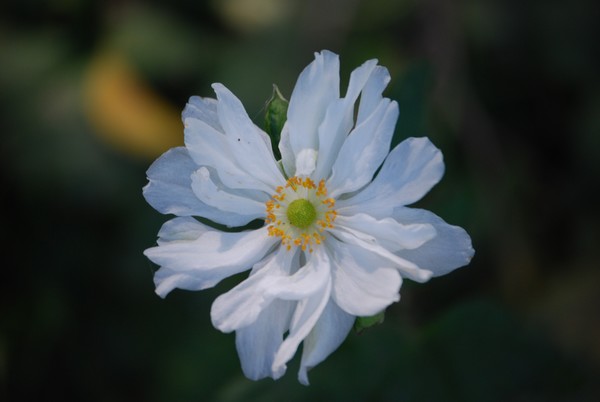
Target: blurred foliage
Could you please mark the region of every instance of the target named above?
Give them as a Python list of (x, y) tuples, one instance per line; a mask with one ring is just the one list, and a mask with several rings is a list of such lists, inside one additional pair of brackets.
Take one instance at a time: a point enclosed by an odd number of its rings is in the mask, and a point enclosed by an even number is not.
[[(146, 2), (46, 1), (4, 1), (0, 7), (0, 202), (5, 212), (0, 237), (4, 256), (0, 298), (0, 400), (177, 401), (321, 401), (595, 401), (599, 399), (600, 344), (599, 199), (596, 189), (600, 173), (600, 46), (600, 11), (595, 2), (464, 0), (459, 2), (396, 0), (254, 0)], [(241, 375), (232, 335), (222, 334), (210, 326), (209, 303), (243, 276), (201, 293), (176, 291), (163, 301), (153, 293), (153, 266), (140, 252), (152, 245), (164, 217), (152, 210), (140, 196), (147, 168), (156, 155), (183, 141), (179, 113), (190, 95), (211, 96), (211, 82), (222, 82), (238, 95), (257, 124), (261, 123), (274, 83), (288, 99), (297, 76), (316, 51), (326, 48), (341, 54), (343, 83), (354, 67), (373, 56), (390, 69), (392, 81), (386, 95), (399, 101), (401, 111), (394, 144), (409, 136), (429, 136), (444, 153), (447, 169), (445, 178), (419, 205), (468, 230), (478, 251), (470, 266), (424, 285), (404, 283), (401, 302), (387, 310), (385, 323), (349, 337), (339, 350), (310, 373), (310, 388), (296, 383), (297, 358), (282, 381), (251, 382)]]

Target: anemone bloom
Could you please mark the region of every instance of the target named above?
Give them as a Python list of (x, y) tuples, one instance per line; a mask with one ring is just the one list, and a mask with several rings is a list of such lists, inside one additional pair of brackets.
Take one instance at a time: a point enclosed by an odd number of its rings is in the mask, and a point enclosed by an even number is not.
[[(249, 277), (214, 301), (211, 312), (213, 325), (224, 332), (236, 331), (236, 344), (244, 374), (251, 379), (278, 378), (286, 372), (286, 365), (303, 342), (298, 381), (308, 384), (307, 370), (322, 362), (346, 337), (357, 317), (376, 315), (398, 299), (403, 277), (422, 283), (468, 263), (474, 254), (469, 236), (463, 229), (448, 224), (429, 211), (405, 207), (421, 199), (443, 176), (444, 166), (441, 152), (426, 138), (408, 138), (390, 151), (390, 145), (398, 115), (398, 104), (381, 95), (390, 79), (387, 69), (370, 59), (352, 72), (345, 96), (340, 96), (338, 55), (323, 50), (301, 73), (291, 96), (279, 147), (282, 157), (279, 162), (273, 155), (269, 136), (251, 121), (240, 101), (222, 84), (213, 84), (217, 99), (192, 97), (183, 112), (185, 147), (172, 148), (152, 164), (147, 173), (149, 181), (143, 192), (147, 201), (161, 213), (177, 215), (161, 227), (157, 246), (146, 250), (144, 255), (160, 266), (155, 275), (156, 291), (162, 298), (175, 288), (194, 290), (208, 289), (227, 277), (250, 269)], [(199, 216), (228, 227), (242, 227), (257, 218), (265, 223), (257, 230), (221, 231), (194, 219)]]

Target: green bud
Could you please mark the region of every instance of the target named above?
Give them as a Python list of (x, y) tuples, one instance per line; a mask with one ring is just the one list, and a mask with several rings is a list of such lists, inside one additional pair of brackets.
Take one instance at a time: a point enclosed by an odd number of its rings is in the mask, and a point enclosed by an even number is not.
[(373, 326), (383, 323), (384, 319), (385, 311), (381, 311), (381, 312), (375, 315), (366, 317), (357, 317), (354, 324), (354, 330), (358, 333), (360, 333), (366, 329)]
[(283, 127), (287, 119), (288, 101), (283, 96), (276, 85), (273, 85), (273, 94), (270, 100), (267, 102), (265, 118), (265, 128), (271, 140), (273, 151), (277, 159), (279, 159), (280, 155), (278, 147)]

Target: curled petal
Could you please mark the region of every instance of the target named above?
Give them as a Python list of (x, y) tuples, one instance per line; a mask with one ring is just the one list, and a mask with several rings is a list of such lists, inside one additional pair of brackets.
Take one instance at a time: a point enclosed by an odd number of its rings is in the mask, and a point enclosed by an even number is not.
[[(228, 188), (221, 183), (216, 176), (210, 172), (208, 168), (202, 167), (192, 175), (192, 189), (198, 198), (206, 204), (211, 206), (220, 211), (224, 212), (219, 221), (224, 224), (228, 224), (226, 221), (231, 214), (233, 216), (238, 215), (246, 218), (244, 224), (258, 218), (264, 218), (265, 214), (265, 206), (264, 202), (268, 200), (268, 196), (264, 193), (250, 190), (237, 189), (232, 189)], [(236, 222), (240, 219), (236, 217)]]
[(299, 382), (305, 385), (309, 385), (307, 371), (323, 361), (332, 353), (337, 349), (347, 336), (355, 320), (354, 316), (347, 313), (338, 307), (334, 301), (330, 300), (326, 306), (314, 327), (304, 340), (302, 357), (298, 376)]
[(346, 227), (342, 228), (337, 227), (329, 231), (339, 239), (347, 244), (357, 246), (362, 248), (388, 260), (393, 264), (395, 268), (399, 270), (402, 276), (418, 282), (425, 282), (431, 278), (432, 272), (421, 268), (412, 262), (396, 255), (378, 244), (374, 238), (361, 232)]
[(236, 345), (243, 372), (248, 379), (257, 380), (264, 378), (273, 376), (271, 370), (275, 354), (280, 347), (283, 341), (283, 335), (288, 330), (293, 311), (296, 302), (280, 300), (275, 300), (266, 307), (252, 324), (240, 329), (236, 330)]
[(436, 236), (436, 231), (431, 224), (423, 223), (404, 224), (399, 222), (392, 218), (385, 218), (378, 220), (366, 214), (357, 214), (352, 216), (338, 216), (336, 220), (336, 225), (353, 229), (371, 237), (378, 244), (393, 252), (404, 249), (413, 249), (419, 247)]
[(159, 231), (157, 243), (160, 245), (165, 245), (172, 242), (183, 242), (196, 240), (203, 234), (213, 229), (199, 222), (194, 217), (177, 217), (164, 223)]
[(222, 232), (215, 230), (208, 230), (192, 241), (180, 241), (172, 242), (145, 250), (144, 254), (155, 263), (162, 267), (155, 274), (156, 291), (162, 298), (176, 287), (189, 290), (199, 290), (214, 286), (224, 278), (248, 269), (263, 258), (273, 246), (277, 240), (273, 237), (268, 236), (266, 227), (258, 230), (234, 233)]
[(143, 194), (148, 203), (155, 209), (164, 214), (172, 214), (180, 216), (202, 216), (213, 210), (213, 208), (201, 202), (191, 190), (191, 175), (198, 167), (190, 157), (188, 151), (182, 147), (177, 147), (166, 152), (151, 165), (147, 172), (149, 183), (143, 188)]
[(434, 214), (426, 210), (403, 207), (394, 210), (393, 217), (398, 220), (409, 224), (420, 223), (424, 223), (433, 226), (437, 233), (436, 237), (422, 245), (421, 247), (411, 250), (403, 250), (399, 253), (402, 257), (414, 262), (425, 269), (433, 272), (434, 276), (439, 276), (450, 272), (455, 269), (468, 264), (474, 255), (474, 251), (470, 237), (465, 230), (457, 226), (450, 225)]

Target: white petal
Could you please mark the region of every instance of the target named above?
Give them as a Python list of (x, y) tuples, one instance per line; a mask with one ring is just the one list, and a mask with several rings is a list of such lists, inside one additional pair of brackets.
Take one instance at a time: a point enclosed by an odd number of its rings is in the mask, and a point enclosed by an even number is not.
[(332, 168), (332, 174), (326, 186), (331, 190), (331, 198), (358, 190), (371, 181), (374, 174), (384, 160), (388, 152), (395, 125), (398, 117), (398, 106), (396, 102), (391, 102), (385, 97), (371, 115), (353, 130), (341, 147), (339, 154)]
[(164, 223), (159, 231), (158, 236), (159, 237), (157, 243), (160, 245), (178, 241), (191, 241), (195, 240), (203, 234), (213, 229), (199, 222), (194, 217), (177, 217)]
[(286, 364), (294, 355), (299, 345), (310, 332), (321, 315), (330, 297), (331, 291), (331, 278), (329, 274), (329, 260), (322, 248), (317, 248), (310, 256), (310, 258), (305, 268), (312, 264), (317, 271), (326, 270), (327, 274), (324, 280), (317, 284), (319, 289), (310, 296), (298, 301), (290, 326), (289, 333), (287, 337), (280, 347), (275, 356), (272, 366), (273, 378), (277, 379), (285, 373), (287, 367)]
[(387, 69), (382, 66), (377, 66), (371, 73), (367, 82), (362, 90), (361, 94), (360, 105), (358, 110), (357, 125), (361, 124), (366, 118), (368, 118), (380, 102), (382, 98), (382, 92), (389, 83), (391, 78)]
[(340, 147), (352, 128), (353, 120), (354, 104), (349, 102), (345, 99), (339, 99), (332, 102), (327, 109), (324, 119), (318, 130), (319, 140), (319, 156), (314, 177), (321, 178), (326, 178), (330, 175), (332, 166), (339, 152)]
[(291, 147), (290, 141), (289, 130), (289, 125), (286, 121), (282, 129), (280, 141), (279, 146), (278, 146), (281, 153), (282, 158), (281, 160), (284, 171), (287, 177), (291, 177), (295, 175), (296, 163), (295, 156)]
[(403, 250), (400, 254), (402, 257), (412, 261), (425, 269), (432, 271), (435, 276), (443, 275), (455, 269), (468, 264), (472, 258), (474, 254), (470, 237), (465, 230), (457, 226), (450, 225), (434, 214), (426, 210), (409, 208), (404, 207), (395, 209), (392, 216), (399, 221), (412, 224), (417, 222), (431, 224), (436, 230), (437, 236), (417, 249), (411, 250)]
[(184, 122), (185, 143), (190, 155), (199, 166), (210, 166), (219, 172), (219, 177), (224, 184), (231, 188), (252, 189), (258, 189), (270, 193), (273, 191), (272, 187), (252, 176), (252, 172), (243, 169), (237, 165), (235, 155), (231, 152), (229, 142), (226, 136), (207, 123), (203, 121), (192, 118), (187, 118)]
[(250, 119), (238, 98), (221, 84), (216, 83), (213, 87), (219, 101), (217, 107), (220, 122), (225, 132), (230, 149), (236, 160), (239, 167), (257, 179), (270, 186), (273, 190), (284, 183), (283, 177), (274, 158), (270, 144), (265, 143), (265, 138)]
[(215, 212), (213, 208), (200, 201), (191, 189), (191, 175), (198, 167), (190, 157), (188, 151), (182, 147), (177, 147), (166, 152), (151, 165), (147, 172), (149, 183), (143, 188), (143, 194), (149, 204), (163, 214), (172, 214), (180, 216), (205, 216)]
[(345, 215), (352, 215), (362, 212), (375, 217), (383, 217), (390, 216), (394, 207), (407, 205), (417, 201), (425, 195), (443, 176), (444, 168), (442, 153), (426, 138), (409, 138), (401, 143), (390, 152), (380, 171), (370, 184), (357, 194), (348, 199), (338, 201), (336, 205), (338, 212)]
[(294, 276), (289, 275), (292, 269), (298, 269), (298, 253), (289, 251), (283, 247), (279, 247), (278, 251), (256, 266), (250, 276), (228, 292), (219, 296), (214, 302), (211, 309), (211, 315), (213, 326), (226, 333), (245, 327), (253, 323), (262, 311), (269, 306), (271, 302), (277, 298), (278, 294), (277, 290), (286, 285), (293, 283)]
[(287, 114), (289, 127), (291, 148), (296, 156), (303, 149), (311, 148), (318, 149), (318, 128), (324, 118), (328, 105), (334, 100), (339, 98), (339, 57), (335, 54), (328, 51), (324, 51), (315, 54), (315, 60), (304, 69), (298, 79), (291, 96)]
[(310, 176), (314, 171), (316, 166), (317, 156), (317, 151), (314, 149), (302, 149), (298, 154), (296, 158), (296, 167), (295, 176)]
[(392, 218), (385, 218), (378, 220), (366, 214), (358, 214), (351, 216), (338, 215), (335, 226), (340, 226), (347, 227), (371, 236), (379, 245), (393, 252), (404, 249), (413, 249), (419, 247), (436, 236), (436, 232), (433, 226), (426, 223), (406, 224), (400, 223)]
[(260, 314), (253, 324), (236, 331), (236, 345), (242, 368), (246, 377), (252, 380), (258, 380), (263, 378), (272, 376), (271, 370), (274, 357), (283, 340), (283, 334), (288, 330), (289, 325), (296, 302), (275, 300), (267, 307)]
[(332, 253), (333, 283), (332, 297), (344, 311), (355, 316), (369, 316), (377, 314), (394, 302), (399, 301), (399, 292), (402, 281), (398, 270), (394, 268), (395, 264), (371, 252), (359, 247), (349, 246), (330, 237), (327, 241), (331, 248)]
[(184, 122), (188, 118), (202, 121), (209, 125), (217, 131), (222, 133), (223, 131), (219, 121), (217, 111), (217, 100), (212, 98), (203, 98), (196, 96), (191, 96), (182, 113), (182, 121)]
[(218, 282), (227, 277), (250, 268), (257, 262), (262, 259), (279, 239), (269, 236), (266, 227), (257, 230), (231, 233), (212, 230), (204, 232), (198, 239), (188, 242), (178, 241), (145, 250), (144, 254), (155, 263), (162, 267), (155, 273), (155, 282), (157, 286), (157, 293), (163, 297), (176, 287), (189, 290), (199, 290), (214, 286)]
[(336, 228), (328, 230), (339, 239), (347, 244), (357, 246), (362, 248), (384, 258), (393, 263), (395, 268), (399, 270), (401, 275), (418, 282), (425, 282), (431, 278), (432, 272), (421, 268), (415, 264), (394, 254), (378, 244), (374, 238), (363, 233), (346, 227), (336, 227)]
[[(255, 219), (265, 217), (266, 211), (265, 203), (269, 198), (265, 193), (239, 189), (237, 190), (227, 188), (213, 175), (209, 171), (206, 167), (203, 167), (192, 174), (192, 189), (198, 198), (206, 204), (211, 206), (218, 210), (223, 212), (218, 218), (218, 222), (231, 226), (235, 224), (240, 227), (239, 223), (241, 219), (243, 225)], [(244, 217), (243, 221), (240, 217)]]
[(309, 384), (307, 375), (307, 371), (314, 367), (326, 359), (332, 352), (336, 350), (347, 336), (356, 318), (340, 309), (331, 299), (319, 319), (310, 333), (304, 340), (302, 358), (300, 368), (298, 375), (299, 382), (305, 385)]
[(341, 99), (333, 101), (328, 107), (323, 121), (319, 127), (318, 131), (319, 139), (319, 157), (315, 177), (326, 178), (330, 175), (331, 169), (339, 152), (341, 146), (351, 129), (353, 124), (354, 105), (360, 93), (371, 75), (376, 68), (377, 60), (369, 60), (352, 72), (347, 92), (345, 97)]

